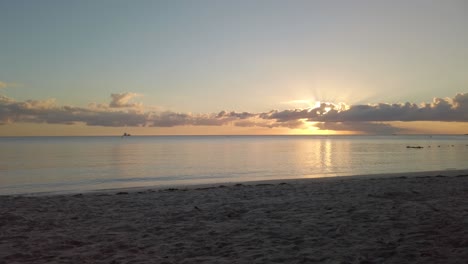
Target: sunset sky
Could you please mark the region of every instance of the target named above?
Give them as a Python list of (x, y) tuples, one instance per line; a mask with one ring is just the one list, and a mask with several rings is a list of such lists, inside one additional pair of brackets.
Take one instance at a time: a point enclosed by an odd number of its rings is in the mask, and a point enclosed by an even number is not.
[(186, 134), (398, 134), (418, 133), (468, 134), (468, 0), (361, 1), (277, 1), (273, 0), (255, 1), (136, 1), (100, 0), (62, 1), (2, 0), (0, 6), (0, 136), (65, 135), (119, 135), (125, 132), (137, 135)]

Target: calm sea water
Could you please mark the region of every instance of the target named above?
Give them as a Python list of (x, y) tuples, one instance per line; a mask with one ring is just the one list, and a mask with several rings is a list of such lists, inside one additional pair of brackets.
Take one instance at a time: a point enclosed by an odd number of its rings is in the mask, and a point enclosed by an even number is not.
[[(127, 187), (177, 185), (275, 179), (302, 178), (382, 173), (427, 171), (431, 170), (468, 169), (468, 136), (213, 136), (173, 136), (141, 137), (133, 136), (124, 138), (118, 137), (44, 137), (0, 138), (0, 194), (47, 192), (62, 192)], [(425, 147), (421, 149), (406, 148), (408, 145)]]

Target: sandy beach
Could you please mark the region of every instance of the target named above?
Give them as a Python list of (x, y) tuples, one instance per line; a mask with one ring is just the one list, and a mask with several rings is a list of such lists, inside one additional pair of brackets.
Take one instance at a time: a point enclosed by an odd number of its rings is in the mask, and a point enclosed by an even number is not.
[(468, 173), (455, 175), (422, 175), (404, 174), (388, 177), (356, 177), (282, 181), (165, 189), (137, 189), (78, 194), (29, 196), (0, 196), (0, 263), (372, 263), (465, 263), (468, 258)]

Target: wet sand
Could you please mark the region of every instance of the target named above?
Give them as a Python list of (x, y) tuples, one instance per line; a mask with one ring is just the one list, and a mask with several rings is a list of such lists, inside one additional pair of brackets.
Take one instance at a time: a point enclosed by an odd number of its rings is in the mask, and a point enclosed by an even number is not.
[(361, 177), (281, 181), (187, 188), (119, 190), (95, 193), (59, 195), (25, 196), (0, 196), (0, 263), (371, 263), (465, 263), (468, 258), (468, 174), (429, 176), (402, 175), (389, 177)]

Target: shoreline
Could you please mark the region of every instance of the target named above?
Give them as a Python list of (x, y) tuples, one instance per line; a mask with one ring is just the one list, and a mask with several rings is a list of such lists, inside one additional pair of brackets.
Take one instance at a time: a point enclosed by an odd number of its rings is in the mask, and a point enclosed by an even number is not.
[(432, 171), (410, 172), (387, 173), (369, 174), (348, 175), (338, 176), (312, 177), (302, 178), (280, 179), (262, 180), (231, 182), (223, 182), (200, 184), (180, 184), (160, 186), (151, 185), (143, 187), (117, 188), (85, 191), (81, 193), (109, 193), (122, 191), (133, 192), (143, 191), (149, 189), (157, 190), (172, 189), (176, 188), (179, 189), (184, 189), (188, 190), (200, 188), (209, 188), (222, 186), (231, 187), (239, 184), (244, 185), (271, 184), (289, 183), (300, 184), (305, 184), (313, 182), (345, 180), (362, 180), (375, 178), (378, 179), (402, 177), (402, 176), (410, 178), (443, 176), (452, 177), (468, 175), (468, 169), (459, 169), (457, 170), (442, 170)]
[(288, 183), (293, 183), (304, 184), (313, 181), (329, 181), (351, 179), (388, 178), (406, 176), (404, 177), (436, 176), (440, 175), (447, 176), (468, 175), (468, 168), (466, 169), (453, 169), (430, 171), (404, 172), (388, 173), (367, 174), (332, 176), (324, 176), (300, 178), (280, 179), (261, 180), (245, 181), (225, 182), (222, 181), (214, 183), (188, 184), (177, 184), (157, 185), (153, 185), (134, 187), (109, 188), (89, 190), (52, 191), (26, 193), (8, 194), (0, 194), (0, 197), (5, 196), (45, 196), (68, 195), (101, 193), (124, 192), (134, 192), (143, 191), (149, 189), (155, 190), (174, 189), (186, 189), (207, 188), (221, 186), (232, 186), (238, 184), (252, 185), (259, 184), (275, 184), (283, 182)]
[(468, 174), (428, 173), (394, 174), (385, 177), (360, 176), (261, 182), (185, 188), (147, 189), (120, 189), (76, 194), (40, 196), (0, 196), (0, 258), (7, 263), (295, 263), (463, 263), (468, 256)]

